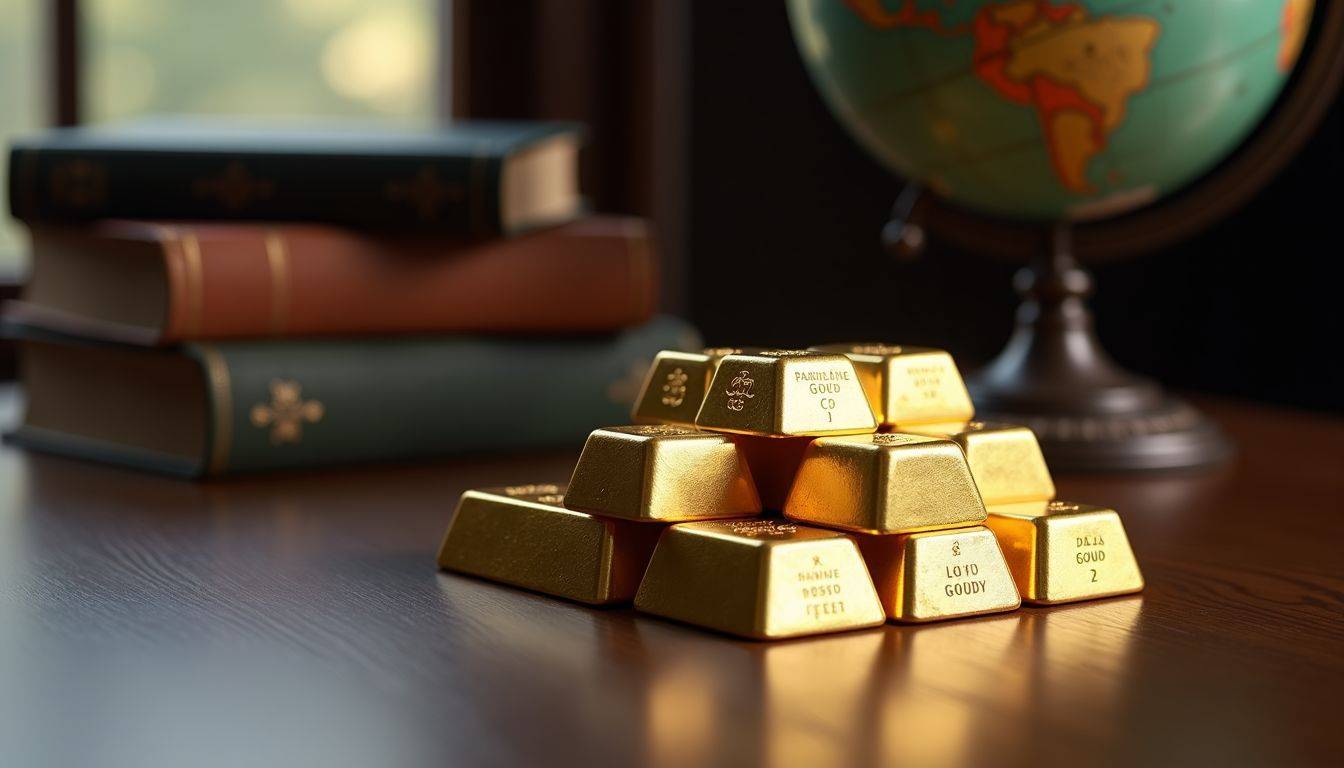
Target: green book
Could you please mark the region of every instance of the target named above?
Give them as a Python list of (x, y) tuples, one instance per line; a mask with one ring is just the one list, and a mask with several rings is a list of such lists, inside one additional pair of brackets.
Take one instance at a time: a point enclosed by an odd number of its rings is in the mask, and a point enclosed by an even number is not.
[(701, 342), (685, 321), (662, 317), (617, 335), (560, 339), (426, 337), (200, 343), (159, 350), (82, 340), (10, 323), (3, 330), (20, 342), (21, 377), (27, 397), (26, 418), (10, 439), (33, 449), (187, 477), (566, 446), (577, 448), (592, 428), (629, 422), (629, 410), (652, 358), (660, 349), (695, 349)]

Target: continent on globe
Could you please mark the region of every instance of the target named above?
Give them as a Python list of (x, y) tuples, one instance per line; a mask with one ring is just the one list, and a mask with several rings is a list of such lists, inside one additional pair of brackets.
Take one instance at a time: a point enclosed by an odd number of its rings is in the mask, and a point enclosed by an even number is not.
[(1039, 116), (1054, 171), (1066, 187), (1083, 195), (1095, 191), (1086, 178), (1087, 164), (1106, 147), (1108, 135), (1122, 123), (1127, 99), (1147, 85), (1150, 68), (1149, 54), (1161, 30), (1156, 20), (1140, 17), (1090, 17), (1081, 6), (1070, 4), (1055, 6), (1044, 0), (1018, 0), (984, 7), (975, 17), (972, 27), (975, 43), (974, 61), (977, 75), (1005, 99), (1033, 107)]
[(1162, 29), (1156, 20), (1144, 17), (1090, 16), (1085, 8), (1075, 3), (1054, 4), (1049, 0), (1014, 0), (986, 5), (978, 11), (969, 26), (945, 26), (936, 10), (918, 10), (913, 0), (904, 0), (896, 10), (887, 10), (881, 0), (845, 0), (863, 22), (878, 28), (918, 27), (951, 36), (970, 33), (974, 41), (973, 64), (975, 74), (1005, 100), (1033, 108), (1042, 126), (1045, 143), (1055, 174), (1066, 188), (1081, 195), (1096, 192), (1086, 177), (1089, 162), (1106, 148), (1108, 136), (1123, 122), (1127, 100), (1146, 86), (1151, 68), (1150, 53)]

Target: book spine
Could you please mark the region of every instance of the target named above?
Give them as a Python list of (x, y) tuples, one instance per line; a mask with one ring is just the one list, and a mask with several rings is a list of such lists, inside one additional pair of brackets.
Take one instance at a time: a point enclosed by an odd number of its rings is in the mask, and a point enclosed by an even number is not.
[(169, 309), (162, 341), (287, 336), (428, 333), (505, 333), (609, 331), (647, 321), (652, 315), (657, 275), (645, 225), (639, 219), (597, 218), (510, 239), (445, 249), (425, 240), (386, 240), (323, 227), (161, 226), (152, 230), (162, 250), (168, 282)]
[(680, 320), (661, 318), (613, 337), (563, 341), (455, 339), (320, 342), (300, 341), (191, 345), (185, 349), (203, 364), (210, 392), (210, 434), (205, 473), (211, 475), (565, 446), (577, 447), (588, 432), (600, 426), (628, 422), (629, 409), (652, 357), (661, 349), (691, 349), (700, 343), (692, 328)]
[(464, 157), (410, 156), (384, 154), (323, 156), (261, 152), (187, 152), (17, 147), (11, 148), (9, 190), (11, 213), (26, 222), (151, 218), (205, 220), (257, 220), (326, 222), (373, 229), (422, 230), (481, 237), (503, 234), (500, 205), (502, 157), (485, 154)]

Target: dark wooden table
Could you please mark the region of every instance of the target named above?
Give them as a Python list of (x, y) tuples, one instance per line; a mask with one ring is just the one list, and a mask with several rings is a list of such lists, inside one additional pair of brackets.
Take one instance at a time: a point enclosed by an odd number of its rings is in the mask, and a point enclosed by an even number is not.
[[(0, 765), (564, 765), (568, 764), (741, 765), (1098, 763), (1340, 765), (1344, 759), (1344, 503), (1344, 423), (1329, 418), (1234, 404), (1205, 403), (1242, 447), (1237, 462), (1213, 473), (1059, 479), (1062, 496), (1120, 508), (1149, 585), (1143, 596), (920, 627), (897, 627), (772, 644), (740, 642), (620, 610), (596, 610), (434, 570), (434, 554), (458, 493), (467, 487), (566, 477), (574, 453), (256, 478), (198, 485), (0, 448)], [(19, 409), (13, 388), (0, 388), (0, 424), (11, 425)]]

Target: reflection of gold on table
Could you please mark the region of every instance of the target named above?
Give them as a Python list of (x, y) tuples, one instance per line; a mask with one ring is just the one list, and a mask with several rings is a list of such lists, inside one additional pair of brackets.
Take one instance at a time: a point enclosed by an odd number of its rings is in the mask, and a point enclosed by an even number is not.
[[(1344, 538), (1344, 479), (1332, 458), (1344, 454), (1344, 421), (1328, 415), (1203, 399), (1199, 402), (1241, 446), (1236, 464), (1213, 473), (1058, 476), (1059, 495), (1118, 509), (1148, 585), (1139, 595), (922, 625), (897, 625), (777, 643), (745, 643), (620, 608), (598, 610), (473, 578), (433, 571), (434, 550), (461, 492), (521, 478), (564, 477), (579, 450), (253, 476), (198, 485), (0, 445), (0, 640), (11, 698), (34, 703), (3, 741), (8, 754), (46, 754), (52, 733), (101, 764), (143, 765), (146, 734), (191, 734), (159, 742), (165, 761), (199, 762), (199, 743), (254, 763), (283, 763), (301, 742), (305, 762), (460, 763), (575, 765), (659, 765), (760, 764), (957, 765), (1095, 763), (1101, 754), (1118, 764), (1159, 764), (1189, 754), (1285, 765), (1330, 765), (1344, 748), (1335, 699), (1343, 686), (1344, 572), (1338, 545)], [(127, 739), (85, 734), (91, 702), (122, 702), (105, 711)], [(0, 385), (0, 432), (17, 423), (15, 391)], [(317, 713), (324, 737), (305, 740)]]

